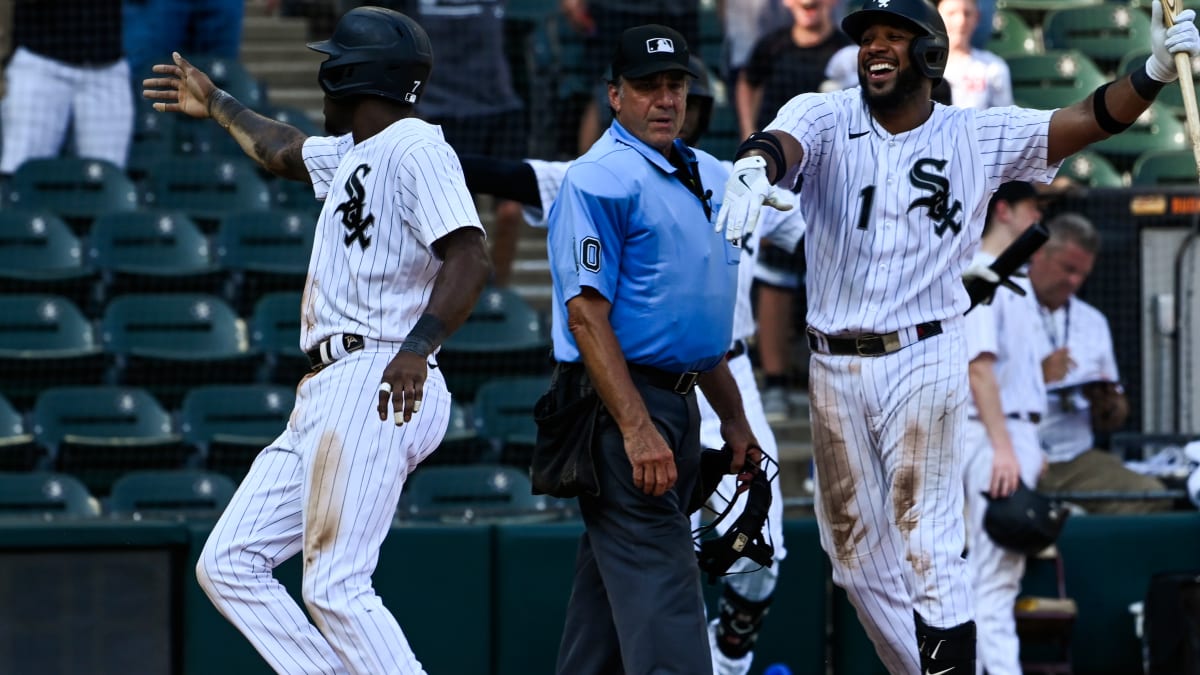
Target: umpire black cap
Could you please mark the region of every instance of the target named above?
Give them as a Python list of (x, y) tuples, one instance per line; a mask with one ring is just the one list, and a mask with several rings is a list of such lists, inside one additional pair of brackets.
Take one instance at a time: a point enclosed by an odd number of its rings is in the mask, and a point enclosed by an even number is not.
[(942, 79), (948, 57), (948, 37), (944, 22), (935, 6), (927, 0), (865, 0), (860, 8), (846, 15), (842, 21), (842, 30), (857, 44), (861, 44), (862, 36), (869, 26), (878, 23), (893, 23), (898, 19), (917, 34), (910, 46), (910, 55), (918, 70), (926, 77), (934, 80), (935, 85)]
[(615, 81), (622, 77), (627, 79), (644, 77), (661, 72), (680, 71), (698, 78), (690, 63), (690, 53), (686, 40), (677, 30), (661, 25), (650, 24), (627, 29), (619, 38), (607, 76), (608, 81)]

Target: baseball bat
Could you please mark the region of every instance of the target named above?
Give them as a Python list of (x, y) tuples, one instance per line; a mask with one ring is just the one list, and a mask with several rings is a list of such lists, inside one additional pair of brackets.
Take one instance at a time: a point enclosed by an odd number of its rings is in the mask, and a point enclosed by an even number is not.
[[(1197, 170), (1198, 177), (1200, 177), (1200, 112), (1198, 112), (1190, 58), (1187, 53), (1178, 53), (1174, 55), (1179, 78), (1179, 82), (1185, 109), (1186, 122)], [(1167, 28), (1175, 24), (1174, 18), (1182, 8), (1180, 0), (1161, 0), (1163, 7), (1163, 21)]]
[[(1006, 280), (1024, 264), (1049, 238), (1049, 233), (1045, 226), (1040, 223), (1035, 223), (1024, 232), (1005, 249), (989, 267), (1002, 281)], [(995, 285), (979, 278), (971, 278), (965, 285), (971, 301), (971, 309), (982, 302), (998, 289)]]

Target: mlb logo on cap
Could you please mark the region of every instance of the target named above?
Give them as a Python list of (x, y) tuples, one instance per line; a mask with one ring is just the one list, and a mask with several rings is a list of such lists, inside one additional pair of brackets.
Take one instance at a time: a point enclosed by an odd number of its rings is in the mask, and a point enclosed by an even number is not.
[(647, 53), (656, 53), (663, 52), (674, 53), (675, 50), (673, 41), (669, 38), (661, 37), (663, 38), (654, 38), (646, 41)]
[(656, 24), (649, 24), (628, 29), (620, 36), (609, 70), (605, 77), (606, 81), (613, 82), (620, 78), (642, 78), (661, 72), (678, 71), (696, 77), (689, 64), (689, 49), (686, 39), (677, 31), (670, 27)]

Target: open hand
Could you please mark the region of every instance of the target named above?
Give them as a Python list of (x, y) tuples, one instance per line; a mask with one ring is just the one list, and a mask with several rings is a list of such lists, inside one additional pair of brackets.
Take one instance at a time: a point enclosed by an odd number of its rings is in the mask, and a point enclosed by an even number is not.
[(217, 89), (208, 76), (191, 64), (177, 52), (172, 53), (174, 64), (157, 64), (152, 67), (153, 72), (169, 76), (165, 77), (148, 78), (143, 81), (143, 97), (156, 101), (153, 105), (154, 109), (160, 112), (181, 112), (195, 118), (205, 118), (209, 116), (208, 109), (209, 98)]

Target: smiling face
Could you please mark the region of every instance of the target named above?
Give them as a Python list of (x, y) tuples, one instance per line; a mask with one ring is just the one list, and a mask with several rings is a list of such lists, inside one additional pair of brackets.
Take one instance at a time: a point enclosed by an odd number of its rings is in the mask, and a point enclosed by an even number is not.
[(863, 32), (859, 47), (859, 82), (862, 88), (864, 99), (869, 107), (878, 111), (889, 111), (920, 93), (920, 84), (922, 77), (917, 71), (910, 59), (910, 47), (917, 34), (911, 29), (903, 25), (879, 22), (870, 26)]
[(669, 71), (651, 75), (643, 78), (623, 79), (617, 84), (610, 83), (608, 89), (609, 103), (615, 113), (617, 121), (632, 135), (663, 153), (668, 154), (675, 138), (679, 134), (685, 119), (688, 75), (681, 71)]

